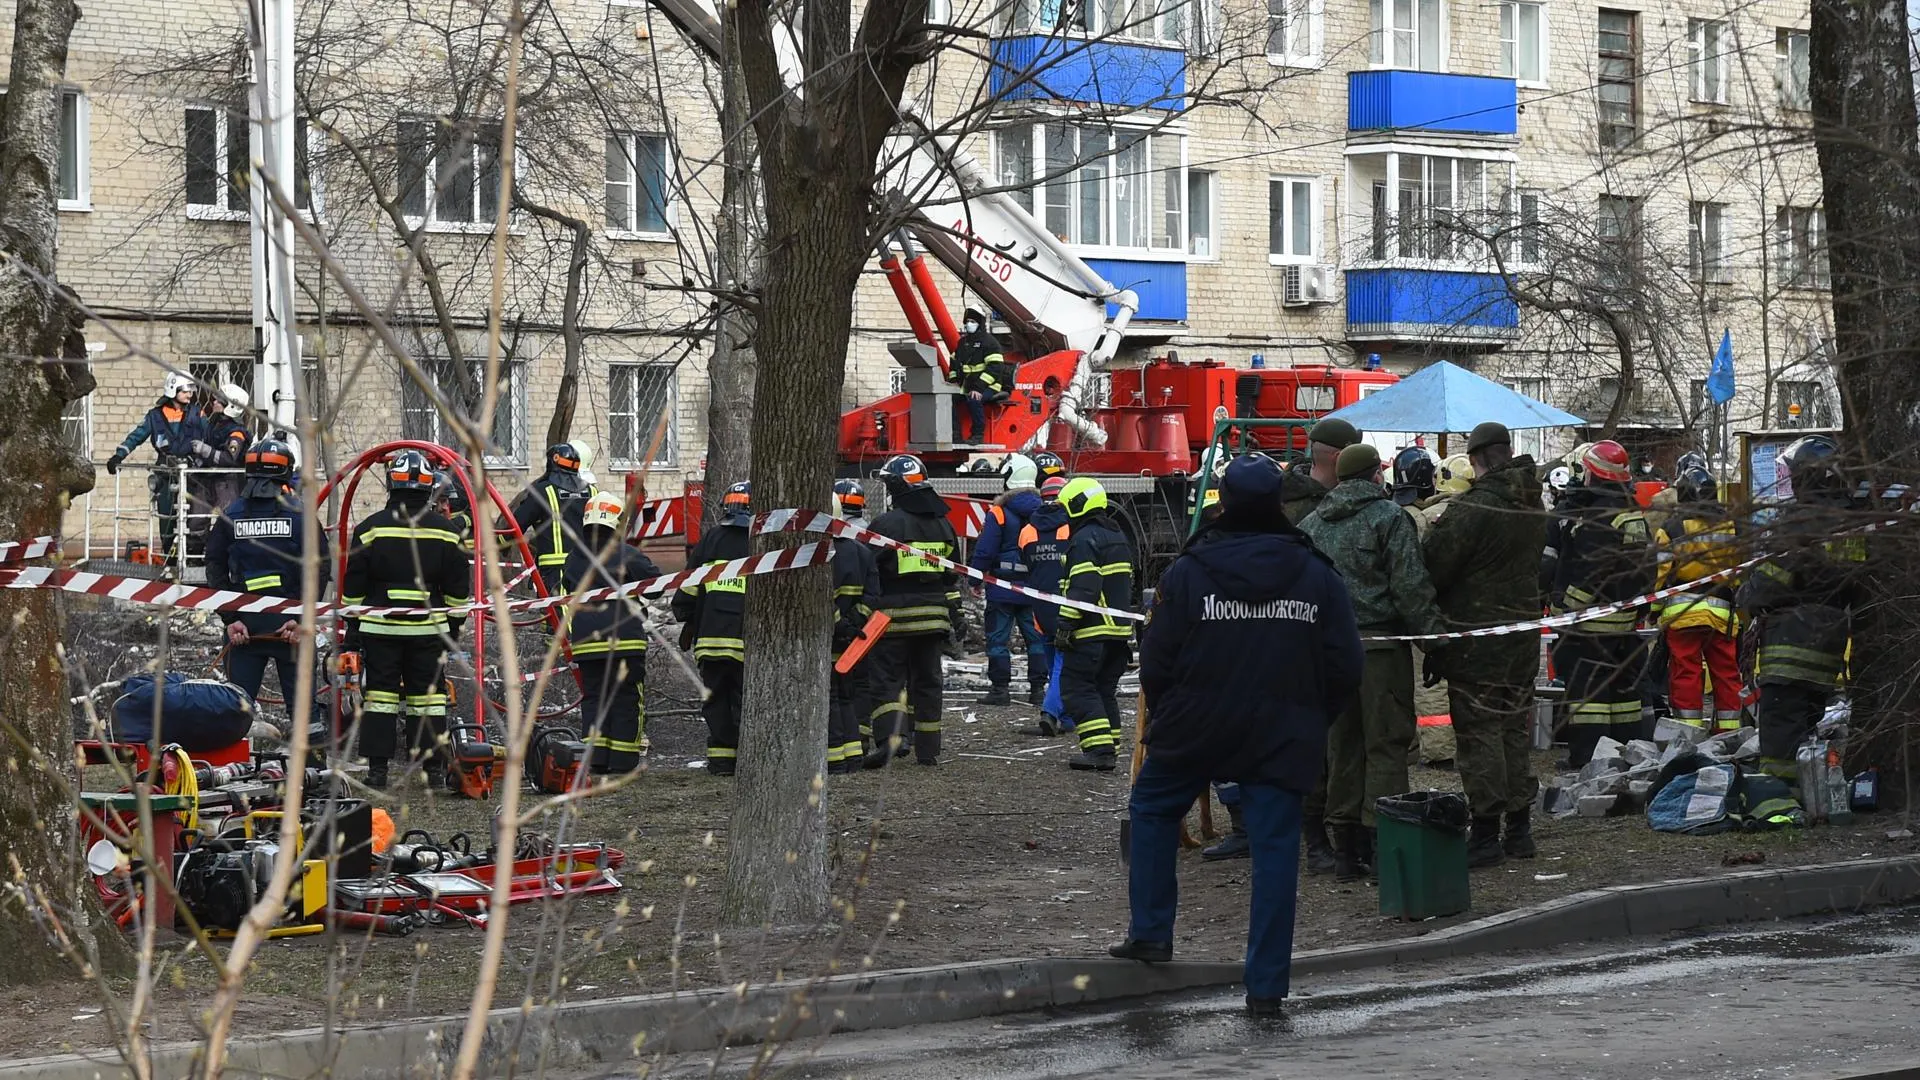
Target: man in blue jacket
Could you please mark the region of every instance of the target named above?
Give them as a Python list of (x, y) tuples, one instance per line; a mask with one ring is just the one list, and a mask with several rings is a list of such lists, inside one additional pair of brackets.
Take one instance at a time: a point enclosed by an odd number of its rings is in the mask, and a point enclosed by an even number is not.
[[(1130, 925), (1127, 941), (1108, 950), (1114, 957), (1155, 962), (1170, 961), (1177, 899), (1176, 862), (1181, 821), (1211, 780), (1236, 780), (1252, 847), (1253, 879), (1245, 977), (1248, 1010), (1256, 1016), (1277, 1016), (1288, 992), (1301, 838), (1301, 798), (1317, 783), (1329, 728), (1358, 692), (1364, 652), (1346, 588), (1335, 568), (1285, 516), (1281, 501), (1282, 471), (1271, 459), (1252, 453), (1229, 465), (1221, 485), (1223, 510), (1164, 574), (1141, 642), (1140, 679), (1146, 702), (1146, 759), (1132, 786), (1131, 801)], [(1248, 663), (1247, 657), (1270, 657), (1278, 662)]]
[[(1048, 679), (1048, 648), (1030, 599), (1003, 587), (989, 584), (985, 588), (986, 604), (984, 622), (989, 690), (981, 705), (1010, 705), (1011, 645), (1014, 629), (1018, 628), (1028, 655), (1029, 704), (1040, 705), (1045, 697)], [(1023, 528), (1043, 503), (1036, 489), (1038, 469), (1033, 459), (1018, 453), (1009, 455), (1001, 467), (1007, 490), (992, 504), (970, 559), (970, 566), (1004, 580), (1025, 584), (1030, 570), (1023, 560), (1019, 539)]]

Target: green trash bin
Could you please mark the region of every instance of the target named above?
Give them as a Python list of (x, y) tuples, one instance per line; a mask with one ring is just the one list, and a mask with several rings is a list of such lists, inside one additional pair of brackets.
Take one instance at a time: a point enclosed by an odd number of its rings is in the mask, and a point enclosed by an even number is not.
[(1376, 805), (1377, 835), (1375, 866), (1378, 877), (1381, 914), (1408, 920), (1420, 920), (1457, 914), (1470, 909), (1467, 845), (1469, 814), (1464, 796), (1451, 792), (1426, 791), (1378, 798)]

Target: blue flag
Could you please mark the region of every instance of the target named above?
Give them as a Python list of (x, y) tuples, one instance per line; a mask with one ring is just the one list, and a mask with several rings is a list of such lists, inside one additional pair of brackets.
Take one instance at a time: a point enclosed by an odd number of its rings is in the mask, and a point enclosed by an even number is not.
[(1723, 337), (1714, 356), (1706, 384), (1706, 389), (1712, 401), (1717, 405), (1724, 405), (1733, 398), (1735, 391), (1734, 365), (1730, 331), (1723, 329)]

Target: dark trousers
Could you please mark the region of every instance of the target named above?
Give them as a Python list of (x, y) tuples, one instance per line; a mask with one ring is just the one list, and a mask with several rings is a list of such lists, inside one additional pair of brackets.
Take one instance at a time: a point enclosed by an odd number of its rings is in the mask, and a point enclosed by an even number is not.
[(1073, 722), (1082, 752), (1097, 754), (1116, 753), (1114, 726), (1119, 716), (1117, 685), (1132, 657), (1127, 641), (1117, 639), (1094, 639), (1077, 642), (1062, 653), (1060, 684), (1062, 704)]
[(727, 659), (704, 659), (698, 663), (698, 672), (708, 694), (702, 705), (702, 713), (709, 730), (707, 756), (708, 770), (724, 774), (731, 773), (736, 766), (744, 686), (742, 661)]
[(1449, 681), (1449, 705), (1456, 741), (1457, 765), (1472, 816), (1487, 817), (1529, 809), (1537, 789), (1531, 766), (1530, 712), (1533, 698), (1533, 686), (1465, 682), (1457, 678)]
[[(1252, 848), (1252, 889), (1244, 981), (1248, 996), (1270, 1000), (1288, 996), (1301, 840), (1301, 796), (1269, 784), (1240, 782), (1238, 804)], [(1208, 785), (1207, 775), (1175, 772), (1150, 754), (1133, 784), (1129, 805), (1131, 828), (1129, 886), (1131, 914), (1128, 937), (1140, 941), (1172, 943), (1178, 895), (1176, 866), (1181, 822)]]
[(1819, 723), (1833, 693), (1832, 688), (1796, 682), (1768, 682), (1761, 685), (1755, 716), (1759, 732), (1760, 771), (1792, 781), (1797, 781), (1796, 755), (1800, 745)]
[(831, 673), (831, 703), (828, 734), (827, 761), (829, 765), (858, 762), (864, 755), (863, 736), (870, 733), (869, 717), (871, 710), (867, 695), (867, 663), (864, 659), (847, 674)]
[[(365, 694), (359, 737), (360, 752), (370, 759), (392, 759), (404, 745), (409, 755), (425, 758), (431, 768), (444, 768), (447, 700), (443, 682), (444, 639), (439, 635), (389, 636), (367, 633), (361, 636)], [(400, 714), (405, 713), (405, 742), (399, 742)]]
[(589, 767), (592, 773), (623, 773), (637, 769), (645, 745), (645, 654), (642, 650), (575, 657), (582, 689), (581, 713), (586, 744), (590, 747)]
[(944, 634), (900, 636), (883, 635), (864, 662), (870, 669), (873, 708), (870, 717), (873, 744), (883, 750), (897, 733), (904, 739), (904, 719), (911, 715), (913, 746), (919, 762), (936, 762), (941, 746), (941, 721), (943, 705), (942, 659)]
[(289, 715), (293, 712), (294, 704), (304, 691), (300, 686), (297, 675), (297, 665), (292, 644), (284, 641), (268, 640), (232, 646), (226, 654), (225, 673), (228, 680), (245, 691), (249, 698), (257, 701), (267, 668), (271, 663), (277, 670), (282, 700)]
[(1028, 680), (1031, 687), (1044, 687), (1047, 683), (1048, 660), (1047, 651), (1048, 644), (1031, 606), (988, 601), (984, 619), (988, 678), (994, 687), (1006, 687), (1011, 681), (1011, 643), (1015, 627), (1019, 630), (1028, 657)]
[[(978, 443), (984, 439), (987, 426), (984, 397), (977, 397), (964, 391), (955, 398), (955, 427), (968, 429), (954, 432), (960, 441), (967, 443)], [(962, 424), (963, 412), (966, 423)]]
[(1331, 824), (1373, 826), (1377, 798), (1405, 794), (1409, 788), (1408, 749), (1418, 732), (1413, 703), (1413, 669), (1410, 647), (1403, 642), (1385, 646), (1371, 645), (1365, 649), (1362, 679), (1357, 697), (1336, 720), (1329, 732), (1326, 820)]
[(1647, 656), (1645, 644), (1637, 634), (1593, 634), (1574, 631), (1565, 634), (1556, 655), (1565, 679), (1565, 696), (1569, 712), (1568, 743), (1570, 764), (1577, 769), (1589, 762), (1600, 737), (1609, 736), (1623, 743), (1639, 737), (1642, 704), (1641, 679)]

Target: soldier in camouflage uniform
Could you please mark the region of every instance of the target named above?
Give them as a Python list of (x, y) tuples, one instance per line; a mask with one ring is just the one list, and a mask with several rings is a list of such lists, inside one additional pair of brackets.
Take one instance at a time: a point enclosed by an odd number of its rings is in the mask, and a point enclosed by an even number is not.
[[(1438, 607), (1453, 631), (1536, 619), (1542, 606), (1536, 562), (1546, 540), (1547, 519), (1540, 506), (1533, 459), (1514, 455), (1506, 426), (1490, 422), (1476, 426), (1467, 443), (1476, 478), (1468, 491), (1453, 498), (1446, 514), (1428, 531), (1422, 550), (1435, 587)], [(1495, 865), (1505, 857), (1532, 858), (1536, 849), (1530, 833), (1530, 809), (1536, 788), (1531, 769), (1528, 711), (1534, 697), (1540, 643), (1536, 632), (1493, 637), (1468, 638), (1429, 648), (1428, 678), (1447, 678), (1459, 770), (1472, 815), (1470, 866)]]

